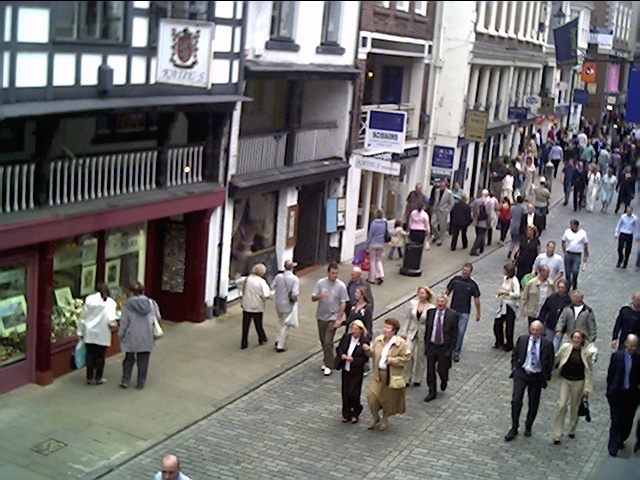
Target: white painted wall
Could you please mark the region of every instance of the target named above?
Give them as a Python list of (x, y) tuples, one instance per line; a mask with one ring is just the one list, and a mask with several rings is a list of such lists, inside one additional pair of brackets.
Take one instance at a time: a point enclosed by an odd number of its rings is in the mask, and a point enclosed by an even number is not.
[(294, 247), (286, 247), (286, 239), (288, 216), (288, 206), (297, 205), (298, 199), (298, 191), (296, 187), (286, 187), (279, 191), (277, 219), (276, 222), (276, 240), (275, 244), (278, 267), (280, 270), (284, 269), (284, 261), (293, 259)]
[(269, 62), (290, 62), (300, 64), (352, 65), (354, 61), (357, 45), (357, 34), (359, 22), (360, 2), (351, 2), (347, 1), (339, 2), (342, 6), (340, 33), (340, 46), (346, 50), (343, 55), (316, 54), (316, 48), (321, 44), (324, 1), (314, 1), (296, 2), (296, 13), (294, 23), (294, 40), (300, 47), (300, 51), (296, 52), (269, 50), (265, 50), (265, 44), (270, 38), (272, 1), (252, 1), (246, 3), (247, 32), (246, 43), (248, 59)]

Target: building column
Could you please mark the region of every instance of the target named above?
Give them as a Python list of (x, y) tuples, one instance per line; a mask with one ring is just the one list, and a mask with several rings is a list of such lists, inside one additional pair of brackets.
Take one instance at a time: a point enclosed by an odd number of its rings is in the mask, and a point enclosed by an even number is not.
[(515, 28), (518, 9), (518, 1), (508, 1), (508, 16), (509, 16), (508, 35), (510, 37), (515, 37), (516, 35)]
[(532, 31), (536, 33), (532, 35), (532, 39), (538, 41), (539, 41), (540, 34), (539, 30), (539, 26), (541, 19), (540, 17), (541, 13), (541, 2), (537, 0), (533, 6), (532, 27)]
[(524, 2), (526, 15), (525, 14), (526, 19), (524, 37), (527, 41), (532, 39), (532, 28), (533, 20), (535, 5), (531, 2)]
[(490, 21), (488, 29), (490, 33), (496, 33), (497, 10), (499, 2), (497, 1), (491, 1), (491, 6)]
[(500, 1), (500, 10), (499, 29), (499, 34), (503, 36), (507, 34), (507, 19), (509, 11), (510, 3), (512, 2), (506, 1)]
[(476, 65), (471, 65), (471, 74), (469, 84), (469, 90), (467, 98), (467, 105), (468, 109), (474, 109), (475, 107), (478, 88), (479, 75), (480, 71), (480, 67)]
[(486, 30), (484, 26), (485, 25), (486, 7), (486, 1), (478, 1), (477, 4), (477, 22), (476, 22), (478, 29), (482, 31)]
[(519, 106), (523, 104), (524, 100), (524, 96), (526, 80), (526, 70), (523, 68), (519, 68), (518, 83), (518, 88), (517, 95), (515, 100), (514, 105)]
[(493, 67), (491, 70), (491, 76), (490, 87), (488, 97), (489, 108), (488, 109), (488, 122), (491, 123), (495, 121), (496, 111), (496, 107), (498, 96), (498, 88), (500, 80), (500, 67)]
[(477, 103), (481, 105), (483, 111), (486, 111), (487, 96), (489, 83), (490, 71), (490, 67), (481, 67), (479, 87), (478, 92)]
[(531, 95), (532, 77), (532, 70), (528, 67), (525, 72), (525, 77), (523, 97), (521, 100), (523, 105), (524, 105), (525, 99)]
[(525, 38), (525, 26), (526, 16), (528, 9), (528, 2), (517, 2), (519, 11), (519, 23), (518, 27), (517, 36), (519, 39), (524, 40)]
[(513, 71), (513, 67), (503, 67), (501, 70), (500, 84), (499, 91), (500, 106), (496, 114), (499, 120), (503, 121), (507, 121), (507, 115), (509, 103), (510, 91), (509, 87), (511, 83), (512, 79)]

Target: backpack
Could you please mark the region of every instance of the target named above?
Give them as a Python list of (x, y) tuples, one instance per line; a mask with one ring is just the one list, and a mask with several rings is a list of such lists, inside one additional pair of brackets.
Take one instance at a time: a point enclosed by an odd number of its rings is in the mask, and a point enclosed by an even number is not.
[(487, 210), (486, 208), (486, 204), (484, 203), (479, 206), (478, 215), (478, 220), (487, 220), (488, 218)]

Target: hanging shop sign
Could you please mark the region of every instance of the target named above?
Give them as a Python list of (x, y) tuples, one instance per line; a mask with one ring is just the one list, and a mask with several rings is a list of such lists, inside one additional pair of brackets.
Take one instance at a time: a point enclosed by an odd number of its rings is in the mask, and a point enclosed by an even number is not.
[(486, 134), (488, 119), (488, 113), (475, 110), (468, 110), (465, 125), (465, 133), (464, 138), (471, 141), (478, 142), (484, 141)]
[(529, 112), (529, 108), (525, 107), (512, 106), (508, 108), (508, 118), (512, 120), (526, 120)]
[(543, 115), (548, 115), (553, 114), (554, 110), (555, 103), (555, 99), (552, 97), (541, 97), (540, 106), (538, 112)]
[(157, 59), (157, 67), (156, 82), (161, 83), (197, 87), (208, 89), (211, 85), (211, 68), (213, 53), (214, 23), (207, 22), (167, 19), (160, 19), (159, 28)]
[(386, 160), (370, 157), (356, 156), (353, 163), (354, 167), (373, 172), (397, 176), (400, 172), (400, 164)]
[(367, 114), (367, 124), (365, 132), (365, 148), (368, 150), (380, 150), (397, 153), (403, 153), (406, 134), (406, 130), (407, 116), (406, 112), (398, 111), (370, 110)]

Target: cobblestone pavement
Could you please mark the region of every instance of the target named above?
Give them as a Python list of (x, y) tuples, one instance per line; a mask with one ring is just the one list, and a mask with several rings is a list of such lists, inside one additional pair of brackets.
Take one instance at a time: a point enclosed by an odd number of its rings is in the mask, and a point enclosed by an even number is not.
[[(506, 249), (500, 249), (475, 263), (473, 275), (480, 285), (482, 294), (482, 319), (478, 324), (472, 320), (466, 335), (460, 362), (453, 366), (448, 390), (431, 403), (424, 404), (425, 384), (407, 389), (407, 414), (392, 417), (386, 432), (365, 430), (370, 417), (365, 402), (367, 379), (363, 388), (364, 411), (359, 425), (342, 424), (340, 420), (340, 375), (321, 376), (321, 355), (315, 356), (162, 443), (103, 477), (107, 479), (140, 479), (153, 477), (163, 453), (174, 452), (180, 456), (184, 473), (195, 479), (326, 479), (330, 478), (397, 479), (450, 478), (479, 479), (521, 478), (526, 479), (576, 479), (593, 478), (598, 467), (605, 458), (609, 421), (608, 407), (604, 394), (611, 331), (619, 308), (629, 302), (633, 289), (638, 289), (640, 273), (615, 268), (616, 256), (613, 232), (618, 215), (580, 212), (577, 216), (589, 235), (591, 255), (586, 271), (580, 272), (579, 288), (586, 292), (585, 302), (595, 310), (599, 335), (596, 343), (600, 353), (594, 372), (594, 393), (591, 398), (592, 423), (580, 420), (575, 440), (564, 439), (560, 446), (553, 445), (553, 423), (559, 391), (556, 381), (543, 391), (539, 413), (530, 438), (520, 436), (508, 444), (503, 439), (510, 426), (510, 402), (512, 383), (509, 379), (510, 354), (493, 350), (493, 315), (498, 306), (495, 294), (501, 281), (501, 268), (506, 260)], [(540, 240), (556, 239), (560, 253), (560, 239), (574, 213), (567, 207), (555, 206), (548, 219), (548, 228)], [(390, 314), (403, 320), (407, 310), (406, 303)], [(525, 333), (526, 320), (518, 318), (515, 334)], [(628, 446), (615, 462), (631, 462)], [(445, 282), (434, 286), (436, 291), (444, 289)], [(376, 320), (376, 331), (381, 330), (381, 320)], [(526, 414), (526, 400), (522, 420)]]

